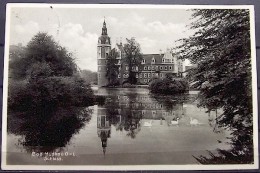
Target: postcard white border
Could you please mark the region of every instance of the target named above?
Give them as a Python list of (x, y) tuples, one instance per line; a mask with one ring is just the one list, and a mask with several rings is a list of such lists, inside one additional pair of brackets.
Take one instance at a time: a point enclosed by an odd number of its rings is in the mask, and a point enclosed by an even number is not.
[[(37, 3), (8, 3), (6, 9), (6, 25), (5, 42), (4, 67), (3, 95), (2, 124), (2, 161), (1, 166), (3, 170), (229, 170), (252, 169), (259, 169), (258, 144), (258, 115), (257, 92), (257, 83), (256, 54), (255, 31), (255, 26), (254, 5), (162, 5), (118, 4), (51, 4), (43, 3), (45, 4)], [(9, 51), (10, 25), (10, 20), (11, 8), (19, 7), (34, 8), (38, 8), (49, 7), (52, 6), (58, 8), (118, 8), (153, 9), (213, 9), (250, 9), (250, 24), (251, 46), (252, 72), (253, 118), (254, 150), (254, 164), (238, 164), (222, 165), (224, 164), (216, 165), (197, 165), (193, 164), (187, 165), (139, 165), (107, 166), (97, 165), (93, 166), (67, 165), (6, 165), (7, 137), (7, 104), (8, 82), (8, 73), (9, 63), (8, 59)]]

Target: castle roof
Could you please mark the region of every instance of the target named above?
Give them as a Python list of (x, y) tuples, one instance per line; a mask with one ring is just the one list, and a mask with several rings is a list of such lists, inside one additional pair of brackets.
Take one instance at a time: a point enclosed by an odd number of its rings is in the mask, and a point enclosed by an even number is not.
[(155, 63), (162, 63), (162, 59), (164, 55), (165, 54), (143, 54), (142, 57), (143, 55), (143, 59), (145, 59), (145, 64), (151, 64), (153, 59), (155, 60)]

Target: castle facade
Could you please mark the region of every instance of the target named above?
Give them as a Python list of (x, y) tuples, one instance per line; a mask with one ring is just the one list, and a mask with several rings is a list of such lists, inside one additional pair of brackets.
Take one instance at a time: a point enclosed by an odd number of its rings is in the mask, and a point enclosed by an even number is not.
[[(133, 66), (132, 71), (136, 72), (137, 84), (143, 85), (147, 85), (154, 78), (165, 78), (167, 73), (175, 77), (181, 77), (184, 71), (183, 60), (179, 60), (170, 49), (167, 49), (165, 53), (155, 54), (142, 54), (141, 66)], [(107, 68), (106, 65), (108, 56), (111, 49), (111, 43), (110, 38), (107, 33), (106, 21), (103, 22), (102, 33), (98, 40), (97, 50), (98, 68), (98, 86), (100, 87), (108, 85), (108, 81), (106, 75)], [(124, 59), (125, 54), (123, 50), (123, 46), (121, 42), (119, 45), (118, 43), (116, 49), (119, 54), (117, 58), (117, 63), (119, 71), (118, 75), (117, 75), (119, 83), (122, 84), (128, 79), (129, 75), (129, 69), (128, 65), (123, 63), (122, 59)]]

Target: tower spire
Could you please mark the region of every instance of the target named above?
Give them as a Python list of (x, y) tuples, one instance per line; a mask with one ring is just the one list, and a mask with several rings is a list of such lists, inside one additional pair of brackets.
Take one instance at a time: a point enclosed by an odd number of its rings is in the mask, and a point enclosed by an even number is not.
[(102, 30), (102, 35), (107, 35), (107, 31), (105, 19), (105, 17), (104, 15), (104, 20)]

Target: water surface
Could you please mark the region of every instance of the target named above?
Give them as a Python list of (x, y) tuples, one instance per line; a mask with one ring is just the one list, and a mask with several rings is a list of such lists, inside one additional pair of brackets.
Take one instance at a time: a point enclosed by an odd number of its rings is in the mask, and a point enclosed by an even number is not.
[[(215, 153), (217, 148), (228, 149), (227, 140), (228, 132), (218, 127), (215, 120), (216, 112), (206, 113), (205, 109), (196, 108), (196, 93), (192, 92), (190, 94), (174, 96), (166, 96), (150, 95), (148, 89), (143, 88), (119, 89), (110, 89), (100, 88), (94, 92), (97, 95), (105, 96), (105, 103), (101, 105), (97, 105), (86, 108), (59, 108), (54, 112), (42, 112), (42, 116), (35, 118), (30, 118), (24, 113), (13, 113), (8, 115), (7, 158), (7, 164), (22, 165), (49, 164), (53, 165), (57, 164), (72, 165), (138, 165), (161, 164), (199, 164), (193, 156), (208, 155), (207, 150)], [(221, 114), (220, 110), (217, 114)]]

